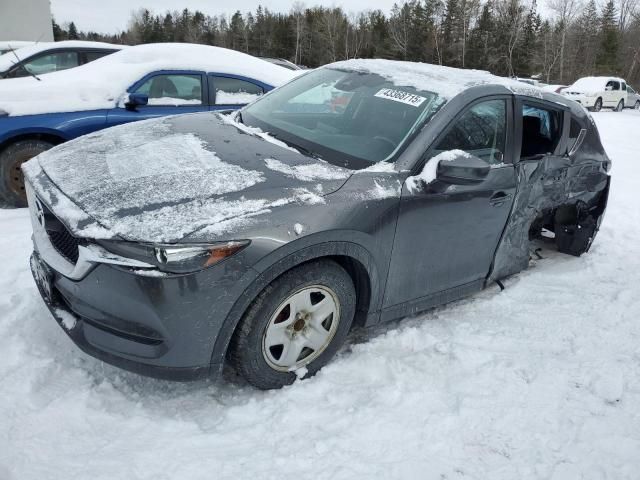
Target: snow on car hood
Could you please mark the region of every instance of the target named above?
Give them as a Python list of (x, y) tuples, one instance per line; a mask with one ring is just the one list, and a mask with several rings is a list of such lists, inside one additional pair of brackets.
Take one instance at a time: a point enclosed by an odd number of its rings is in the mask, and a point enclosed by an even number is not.
[(204, 45), (163, 43), (133, 46), (78, 67), (45, 75), (39, 81), (31, 77), (0, 80), (0, 109), (12, 116), (62, 112), (82, 111), (114, 108), (122, 101), (128, 88), (149, 73), (165, 70), (185, 70), (240, 75), (258, 80), (275, 87), (283, 84), (301, 74), (243, 53), (223, 48)]
[(243, 220), (281, 206), (296, 203), (322, 203), (324, 194), (330, 193), (342, 186), (352, 171), (301, 154), (242, 131), (217, 114), (203, 113), (142, 121), (101, 131), (61, 145), (38, 156), (23, 167), (27, 179), (44, 202), (80, 237), (99, 238), (120, 237), (127, 240), (151, 242), (176, 242), (197, 230), (206, 229), (217, 232), (237, 226)]

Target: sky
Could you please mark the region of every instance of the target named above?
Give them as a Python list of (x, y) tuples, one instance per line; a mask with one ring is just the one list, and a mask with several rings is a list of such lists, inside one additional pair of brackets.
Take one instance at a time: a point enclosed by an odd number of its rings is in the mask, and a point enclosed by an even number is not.
[[(129, 20), (131, 12), (143, 7), (158, 13), (163, 13), (168, 10), (197, 9), (208, 15), (226, 14), (232, 14), (237, 10), (244, 11), (254, 11), (260, 3), (273, 11), (289, 11), (294, 0), (270, 0), (266, 1), (252, 0), (235, 0), (231, 1), (211, 0), (50, 0), (53, 14), (57, 23), (62, 24), (74, 21), (79, 30), (85, 31), (89, 30), (104, 33), (113, 33), (125, 29)], [(396, 0), (315, 0), (302, 3), (308, 6), (322, 5), (327, 6), (339, 6), (348, 12), (354, 12), (370, 9), (381, 9), (386, 12), (390, 10)]]

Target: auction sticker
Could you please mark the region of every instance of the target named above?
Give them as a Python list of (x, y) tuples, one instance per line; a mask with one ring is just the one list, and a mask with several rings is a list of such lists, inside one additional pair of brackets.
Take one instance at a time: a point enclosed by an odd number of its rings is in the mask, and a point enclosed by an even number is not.
[(382, 98), (402, 103), (416, 107), (418, 107), (427, 99), (424, 97), (403, 91), (387, 88), (383, 88), (374, 95), (375, 97)]

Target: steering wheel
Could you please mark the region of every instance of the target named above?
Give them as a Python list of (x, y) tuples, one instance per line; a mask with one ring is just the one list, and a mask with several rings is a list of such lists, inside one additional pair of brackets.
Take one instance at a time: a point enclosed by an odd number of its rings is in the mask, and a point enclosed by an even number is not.
[(373, 139), (375, 140), (379, 140), (388, 143), (391, 147), (391, 151), (395, 150), (397, 144), (388, 138), (383, 136), (374, 136)]

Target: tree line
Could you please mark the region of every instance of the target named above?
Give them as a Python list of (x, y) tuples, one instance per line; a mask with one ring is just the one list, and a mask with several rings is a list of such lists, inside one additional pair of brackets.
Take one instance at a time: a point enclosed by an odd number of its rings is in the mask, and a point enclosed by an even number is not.
[(54, 22), (54, 39), (83, 39), (126, 44), (161, 42), (185, 42), (206, 44), (229, 48), (260, 56), (284, 58), (301, 65), (315, 67), (338, 60), (357, 58), (384, 58), (425, 62), (463, 68), (484, 69), (501, 76), (537, 77), (548, 83), (568, 84), (583, 76), (602, 74), (623, 76), (632, 84), (640, 84), (640, 0), (608, 0), (600, 6), (593, 0), (550, 0), (543, 17), (535, 0), (411, 0), (395, 5), (388, 15), (377, 9), (348, 14), (343, 8), (309, 7), (296, 1), (288, 13), (276, 12), (260, 6), (253, 12), (211, 16), (187, 9), (159, 14), (145, 8), (133, 13), (126, 30), (113, 35), (79, 31), (73, 22), (63, 27)]

